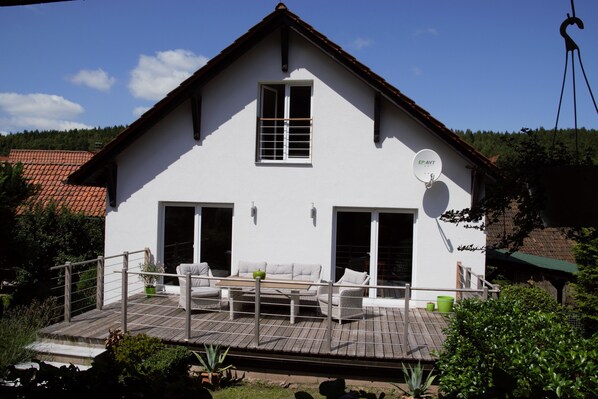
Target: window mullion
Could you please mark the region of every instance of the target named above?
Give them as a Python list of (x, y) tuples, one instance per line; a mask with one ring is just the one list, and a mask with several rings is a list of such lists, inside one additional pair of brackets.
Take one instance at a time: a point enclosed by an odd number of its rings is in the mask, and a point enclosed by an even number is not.
[(284, 111), (284, 129), (283, 152), (283, 157), (286, 162), (289, 157), (289, 150), (290, 144), (289, 146), (290, 130), (290, 120), (289, 122), (290, 114), (290, 95), (291, 91), (290, 90), (291, 86), (289, 84), (285, 84), (285, 88)]

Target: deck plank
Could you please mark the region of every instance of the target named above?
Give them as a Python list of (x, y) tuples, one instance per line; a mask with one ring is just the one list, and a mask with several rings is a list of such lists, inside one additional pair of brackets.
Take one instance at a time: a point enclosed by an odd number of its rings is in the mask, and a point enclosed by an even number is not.
[[(314, 356), (333, 357), (349, 362), (353, 359), (379, 361), (401, 361), (417, 359), (431, 361), (433, 351), (440, 349), (445, 338), (442, 330), (448, 325), (445, 317), (437, 312), (430, 312), (420, 309), (410, 309), (410, 320), (409, 351), (406, 357), (403, 352), (403, 332), (404, 310), (400, 308), (367, 307), (365, 320), (360, 318), (339, 324), (335, 319), (332, 325), (332, 341), (330, 351), (326, 344), (327, 318), (322, 316), (316, 307), (303, 307), (294, 324), (290, 324), (288, 309), (283, 306), (275, 308), (268, 307), (260, 319), (261, 344), (257, 347), (254, 341), (254, 319), (252, 306), (248, 306), (231, 321), (226, 306), (221, 309), (193, 311), (191, 318), (191, 336), (188, 341), (185, 336), (186, 312), (178, 306), (178, 295), (159, 295), (150, 299), (140, 294), (129, 302), (127, 326), (134, 333), (144, 332), (171, 344), (182, 344), (201, 350), (204, 344), (218, 343), (237, 352), (243, 351), (313, 357)], [(44, 336), (72, 341), (87, 341), (102, 342), (109, 335), (109, 329), (121, 328), (121, 304), (113, 303), (100, 310), (94, 309), (72, 318), (70, 323), (57, 323), (44, 328), (40, 334)]]

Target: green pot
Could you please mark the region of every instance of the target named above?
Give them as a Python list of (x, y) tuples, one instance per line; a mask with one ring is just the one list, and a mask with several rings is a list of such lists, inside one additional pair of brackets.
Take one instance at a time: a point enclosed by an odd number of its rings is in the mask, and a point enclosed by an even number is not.
[(266, 272), (262, 270), (259, 269), (253, 272), (253, 278), (256, 279), (259, 277), (262, 281), (263, 280), (266, 278)]
[(433, 312), (435, 309), (435, 304), (432, 302), (428, 302), (430, 303), (427, 303), (426, 307), (427, 311)]
[(454, 302), (454, 298), (450, 296), (437, 296), (437, 301), (438, 311), (442, 313), (447, 313), (452, 312), (452, 310)]
[(156, 295), (156, 287), (154, 286), (147, 286), (146, 285), (145, 290), (146, 297), (152, 297)]

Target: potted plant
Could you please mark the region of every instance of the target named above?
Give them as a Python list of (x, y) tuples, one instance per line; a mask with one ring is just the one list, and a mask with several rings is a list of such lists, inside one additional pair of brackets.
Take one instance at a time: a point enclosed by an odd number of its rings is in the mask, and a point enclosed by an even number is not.
[(260, 269), (253, 271), (253, 278), (256, 279), (259, 277), (262, 280), (264, 280), (266, 276), (266, 272)]
[(234, 366), (231, 364), (225, 365), (226, 357), (230, 348), (223, 349), (219, 344), (213, 345), (204, 345), (205, 353), (194, 351), (193, 352), (200, 363), (203, 369), (201, 373), (202, 383), (206, 383), (214, 387), (219, 385), (225, 372)]
[(139, 276), (144, 283), (145, 291), (147, 297), (153, 297), (156, 293), (156, 283), (159, 276), (154, 274), (145, 274), (148, 273), (164, 273), (164, 268), (162, 264), (154, 262), (150, 260), (140, 264), (140, 269), (141, 273)]

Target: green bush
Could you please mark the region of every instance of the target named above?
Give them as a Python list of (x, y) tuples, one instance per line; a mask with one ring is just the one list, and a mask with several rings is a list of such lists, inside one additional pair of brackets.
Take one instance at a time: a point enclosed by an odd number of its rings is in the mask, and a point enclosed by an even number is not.
[(124, 386), (128, 391), (158, 394), (185, 384), (188, 378), (191, 357), (191, 353), (187, 348), (180, 346), (170, 346), (166, 345), (156, 338), (143, 334), (133, 335), (126, 333), (122, 340), (118, 341), (111, 349), (118, 376), (118, 383)]
[(482, 301), (477, 299), (465, 300), (455, 305), (454, 313), (446, 330), (447, 338), (437, 363), (440, 374), (440, 390), (460, 398), (487, 397), (510, 397), (525, 398), (549, 396), (554, 397), (577, 398), (598, 397), (598, 350), (591, 342), (582, 338), (563, 318), (561, 314), (532, 310), (522, 300), (506, 295), (497, 300)]
[(536, 286), (531, 285), (515, 284), (501, 287), (500, 295), (503, 300), (519, 302), (519, 305), (523, 311), (561, 312), (562, 308), (555, 299), (550, 296), (546, 291)]

